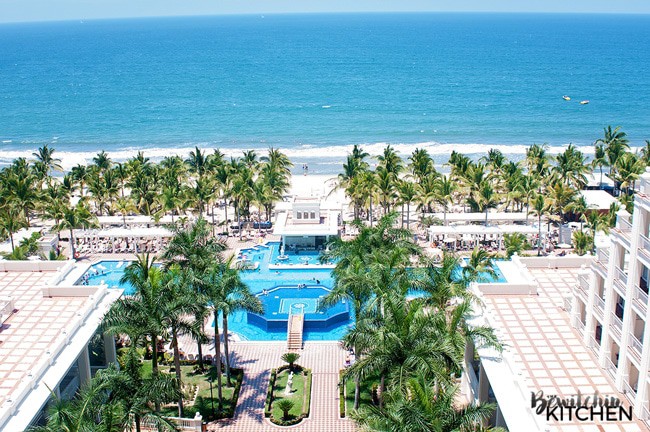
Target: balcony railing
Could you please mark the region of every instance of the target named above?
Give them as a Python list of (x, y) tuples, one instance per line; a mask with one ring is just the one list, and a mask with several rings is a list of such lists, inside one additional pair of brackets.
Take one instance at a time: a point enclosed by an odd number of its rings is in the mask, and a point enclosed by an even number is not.
[(621, 319), (614, 314), (611, 315), (612, 321), (612, 326), (611, 328), (613, 333), (617, 335), (620, 338), (622, 334), (622, 323)]
[(612, 362), (610, 358), (606, 358), (605, 361), (605, 367), (612, 377), (613, 378), (617, 377), (616, 376), (617, 369), (616, 365)]
[(603, 299), (599, 296), (598, 295), (594, 295), (594, 302), (595, 306), (594, 310), (597, 316), (600, 318), (601, 322), (603, 321), (605, 304)]
[(617, 227), (619, 229), (623, 232), (631, 232), (632, 230), (632, 224), (627, 220), (623, 218), (620, 218), (616, 221), (618, 222)]
[(609, 261), (609, 253), (607, 249), (598, 249), (597, 254), (597, 259), (604, 264), (607, 264)]
[(590, 287), (589, 281), (587, 276), (582, 274), (578, 276), (578, 280), (579, 286), (583, 288), (586, 292), (588, 292)]
[(622, 282), (623, 286), (627, 285), (628, 278), (627, 274), (622, 271), (619, 267), (616, 267), (615, 278), (616, 279)]
[(647, 293), (641, 289), (637, 284), (634, 288), (634, 298), (635, 302), (639, 305), (642, 312), (646, 312), (648, 303), (648, 293)]
[(644, 235), (640, 235), (640, 239), (641, 241), (639, 247), (639, 253), (644, 256), (646, 260), (650, 261), (650, 239)]
[(641, 341), (634, 336), (635, 335), (630, 335), (630, 344), (631, 352), (639, 361), (641, 358), (641, 356), (643, 348)]
[(630, 402), (630, 403), (634, 404), (636, 395), (636, 391), (630, 385), (626, 380), (623, 380), (623, 391), (626, 396)]
[(600, 345), (596, 339), (592, 336), (589, 341), (589, 345), (596, 355), (598, 355), (600, 349)]

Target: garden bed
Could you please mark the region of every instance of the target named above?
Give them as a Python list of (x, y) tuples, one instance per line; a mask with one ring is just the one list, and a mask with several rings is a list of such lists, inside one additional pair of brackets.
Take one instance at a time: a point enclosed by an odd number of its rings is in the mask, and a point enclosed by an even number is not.
[[(227, 386), (225, 374), (222, 375), (222, 408), (220, 412), (216, 377), (217, 373), (216, 367), (210, 367), (203, 373), (198, 372), (196, 366), (192, 365), (181, 366), (182, 380), (184, 388), (185, 402), (183, 417), (188, 418), (194, 417), (196, 413), (200, 412), (205, 421), (233, 417), (241, 387), (243, 379), (243, 369), (231, 368), (231, 378), (232, 386)], [(161, 409), (163, 416), (178, 416), (177, 403), (167, 405)], [(173, 368), (161, 366), (161, 372), (174, 374)], [(210, 380), (212, 380), (212, 395), (210, 388)]]
[[(292, 391), (291, 395), (285, 395), (284, 392), (286, 388), (290, 371), (288, 366), (283, 366), (277, 369), (273, 369), (271, 372), (265, 408), (265, 416), (274, 423), (281, 426), (288, 426), (297, 424), (305, 418), (309, 416), (311, 394), (312, 374), (310, 369), (306, 369), (296, 365), (294, 368)], [(288, 413), (289, 415), (285, 418), (281, 406), (281, 400), (289, 400), (294, 404)]]
[[(340, 415), (342, 417), (348, 416), (354, 409), (355, 383), (354, 379), (348, 379), (340, 389), (341, 394)], [(359, 406), (367, 406), (376, 405), (373, 401), (373, 392), (375, 392), (379, 384), (379, 379), (375, 377), (360, 381), (360, 397)], [(343, 369), (341, 372), (341, 378), (344, 371)]]

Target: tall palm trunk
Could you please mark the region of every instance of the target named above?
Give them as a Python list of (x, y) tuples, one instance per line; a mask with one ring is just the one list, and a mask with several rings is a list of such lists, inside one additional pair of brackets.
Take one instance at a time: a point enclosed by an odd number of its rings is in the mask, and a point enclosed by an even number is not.
[(222, 319), (223, 326), (224, 344), (225, 369), (227, 384), (228, 387), (232, 386), (231, 381), (230, 362), (229, 353), (228, 330), (228, 320), (227, 315), (224, 311)]
[(539, 229), (538, 236), (538, 256), (542, 255), (541, 254), (541, 213), (538, 217), (538, 225)]
[(183, 418), (183, 406), (182, 383), (182, 378), (180, 360), (179, 350), (178, 345), (178, 333), (175, 327), (172, 330), (172, 343), (174, 355), (174, 362), (175, 372), (179, 388), (181, 391), (178, 402), (178, 413), (179, 417)]
[(237, 205), (235, 206), (237, 217), (237, 222), (239, 233), (239, 237), (240, 241), (242, 241), (243, 235), (243, 231), (241, 223), (241, 217), (240, 212), (239, 205)]
[[(70, 258), (73, 259), (74, 259), (75, 254), (74, 241), (73, 229), (71, 228), (69, 229), (70, 235), (69, 241), (71, 253)], [(13, 236), (12, 238), (12, 251), (13, 249)]]
[(220, 343), (220, 336), (218, 326), (218, 312), (215, 308), (214, 312), (215, 334), (214, 338), (215, 348), (215, 357), (217, 373), (217, 383), (218, 403), (219, 413), (222, 409), (222, 371)]
[(410, 229), (410, 202), (411, 201), (407, 202), (407, 229)]
[[(152, 333), (152, 375), (158, 375), (158, 346), (157, 348), (158, 342), (158, 335)], [(160, 403), (158, 399), (156, 399), (155, 404), (155, 411), (158, 412), (160, 411)]]
[(141, 426), (140, 421), (141, 423), (140, 415), (136, 414), (135, 413), (134, 420), (135, 424), (136, 432), (141, 432)]
[(215, 234), (216, 225), (215, 222), (215, 207), (216, 206), (212, 205), (212, 210), (211, 214), (212, 218), (212, 229), (213, 237)]
[(12, 254), (14, 251), (14, 243), (13, 232), (8, 230), (10, 239), (11, 245)]
[(224, 202), (224, 221), (226, 232), (227, 234), (228, 230), (228, 203), (226, 198), (225, 195), (223, 200)]
[(370, 199), (370, 208), (369, 208), (370, 224), (371, 228), (373, 225), (373, 218), (374, 220), (373, 213), (373, 201), (371, 196)]

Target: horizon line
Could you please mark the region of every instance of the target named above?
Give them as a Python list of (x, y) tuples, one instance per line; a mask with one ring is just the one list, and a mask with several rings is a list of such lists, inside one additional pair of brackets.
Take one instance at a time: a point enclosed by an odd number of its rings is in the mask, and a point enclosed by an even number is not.
[(420, 15), (494, 15), (587, 15), (650, 16), (650, 12), (613, 12), (591, 11), (450, 11), (434, 11), (397, 10), (393, 11), (305, 11), (283, 12), (229, 12), (209, 14), (163, 15), (123, 16), (94, 17), (90, 18), (75, 18), (34, 20), (0, 21), (0, 25), (23, 24), (59, 23), (80, 22), (143, 20), (185, 18), (244, 17), (286, 16), (301, 15), (407, 15), (415, 14)]

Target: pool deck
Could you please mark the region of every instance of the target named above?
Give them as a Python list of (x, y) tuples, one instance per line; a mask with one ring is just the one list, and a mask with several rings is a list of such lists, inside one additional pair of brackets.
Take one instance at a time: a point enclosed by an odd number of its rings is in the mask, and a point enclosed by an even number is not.
[[(522, 370), (522, 375), (531, 392), (541, 390), (547, 395), (557, 395), (563, 397), (570, 397), (579, 391), (584, 395), (593, 395), (595, 391), (602, 395), (617, 396), (627, 406), (627, 398), (617, 391), (610, 377), (598, 364), (594, 355), (582, 342), (581, 336), (570, 324), (570, 316), (564, 309), (564, 296), (575, 283), (580, 268), (530, 268), (529, 271), (539, 284), (538, 295), (485, 296), (484, 301), (491, 310), (495, 328), (502, 341), (513, 354), (516, 361)], [(647, 425), (635, 417), (632, 421), (610, 422), (588, 421), (555, 421), (549, 424), (551, 431), (566, 432), (637, 432), (650, 430)]]
[(286, 342), (234, 342), (231, 346), (233, 365), (243, 368), (245, 372), (243, 384), (234, 418), (210, 423), (207, 430), (215, 431), (261, 432), (290, 430), (304, 432), (345, 432), (357, 430), (352, 420), (339, 418), (339, 396), (338, 387), (339, 371), (344, 365), (346, 353), (337, 342), (306, 342), (298, 363), (303, 366), (312, 369), (313, 376), (311, 406), (310, 416), (298, 425), (289, 428), (276, 426), (263, 416), (270, 370), (284, 364), (280, 358), (286, 351)]

